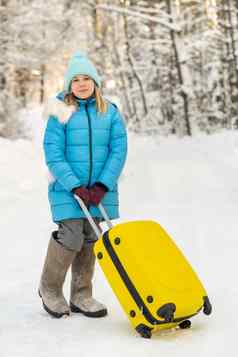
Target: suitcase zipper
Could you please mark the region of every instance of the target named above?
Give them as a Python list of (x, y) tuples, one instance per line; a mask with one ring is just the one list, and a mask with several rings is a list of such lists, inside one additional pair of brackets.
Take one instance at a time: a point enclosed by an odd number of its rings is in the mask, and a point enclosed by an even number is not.
[[(150, 324), (154, 325), (158, 325), (167, 323), (169, 322), (159, 320), (154, 317), (149, 310), (145, 304), (142, 298), (138, 292), (136, 288), (129, 277), (121, 262), (112, 245), (109, 239), (109, 231), (108, 231), (104, 233), (102, 238), (104, 246), (121, 278), (126, 286), (131, 296), (135, 302), (142, 314)], [(183, 317), (173, 319), (170, 323), (179, 322), (180, 322), (191, 317), (196, 315), (200, 310), (201, 310), (202, 306), (196, 313)]]

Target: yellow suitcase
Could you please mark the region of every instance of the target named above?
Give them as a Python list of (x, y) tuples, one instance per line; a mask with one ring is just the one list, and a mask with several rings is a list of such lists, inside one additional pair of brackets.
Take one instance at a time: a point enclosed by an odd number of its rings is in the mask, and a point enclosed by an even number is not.
[(191, 324), (189, 319), (202, 310), (207, 315), (211, 314), (212, 308), (205, 289), (191, 266), (182, 253), (165, 231), (156, 221), (135, 221), (119, 224), (113, 227), (104, 209), (100, 203), (99, 208), (103, 214), (109, 226), (109, 230), (102, 234), (94, 227), (95, 231), (99, 238), (94, 247), (95, 254), (106, 277), (132, 325), (142, 337), (150, 338), (152, 333), (158, 330), (171, 328), (177, 326), (181, 328), (188, 328)]

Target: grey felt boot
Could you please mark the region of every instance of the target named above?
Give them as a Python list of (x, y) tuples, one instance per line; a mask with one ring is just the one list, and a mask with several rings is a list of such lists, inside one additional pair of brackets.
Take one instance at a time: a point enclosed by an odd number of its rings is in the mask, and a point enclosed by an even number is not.
[(93, 244), (84, 244), (80, 252), (79, 251), (74, 259), (71, 267), (72, 271), (71, 291), (70, 306), (72, 312), (82, 313), (86, 316), (91, 317), (103, 317), (107, 315), (107, 310), (105, 306), (96, 300), (92, 296), (92, 280), (94, 271), (95, 261), (95, 256), (93, 250)]
[(43, 306), (46, 311), (51, 315), (57, 318), (70, 314), (70, 310), (68, 304), (64, 298), (62, 290), (65, 279), (66, 274), (76, 254), (74, 251), (67, 249), (56, 241), (53, 237), (56, 232), (53, 232), (52, 236), (50, 240), (46, 257), (41, 278), (39, 289), (39, 294), (42, 299)]

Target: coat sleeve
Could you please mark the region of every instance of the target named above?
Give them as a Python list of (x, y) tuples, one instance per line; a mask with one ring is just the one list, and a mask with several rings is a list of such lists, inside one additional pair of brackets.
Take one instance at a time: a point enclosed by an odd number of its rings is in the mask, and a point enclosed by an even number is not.
[(54, 177), (66, 190), (70, 192), (74, 188), (81, 185), (80, 179), (76, 176), (68, 162), (66, 161), (65, 154), (65, 129), (64, 124), (60, 123), (56, 116), (50, 116), (48, 120), (44, 136), (44, 148), (45, 160), (48, 167), (51, 173)]
[(100, 175), (97, 180), (106, 186), (111, 191), (115, 186), (121, 173), (125, 163), (127, 154), (127, 135), (125, 126), (124, 121), (121, 116), (118, 110), (117, 110), (112, 119), (112, 123), (110, 135), (109, 149), (109, 153), (106, 161), (102, 171)]

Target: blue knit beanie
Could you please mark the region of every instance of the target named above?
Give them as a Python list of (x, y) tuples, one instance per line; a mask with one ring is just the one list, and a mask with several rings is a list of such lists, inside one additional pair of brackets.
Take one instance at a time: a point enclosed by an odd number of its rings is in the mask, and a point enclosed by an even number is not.
[(71, 58), (68, 65), (64, 80), (64, 89), (68, 94), (70, 91), (70, 85), (73, 78), (78, 75), (87, 75), (93, 79), (96, 83), (99, 88), (101, 84), (101, 82), (100, 78), (95, 67), (89, 59), (84, 55), (81, 52), (77, 51)]

